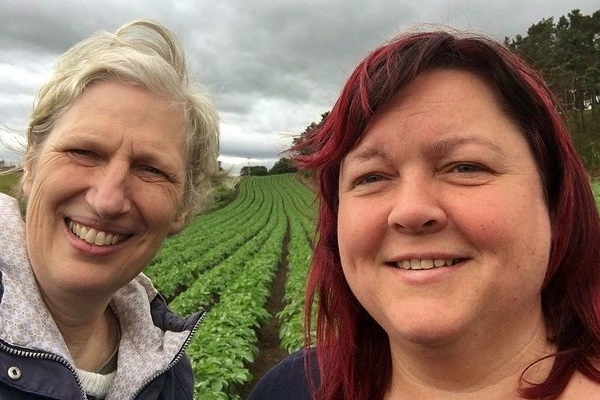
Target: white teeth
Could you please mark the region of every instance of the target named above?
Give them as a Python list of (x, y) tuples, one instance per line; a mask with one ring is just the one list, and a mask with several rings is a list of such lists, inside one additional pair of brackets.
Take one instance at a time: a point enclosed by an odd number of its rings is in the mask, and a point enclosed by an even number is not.
[(97, 230), (93, 228), (86, 227), (72, 221), (69, 221), (69, 229), (78, 237), (88, 243), (100, 246), (114, 245), (115, 244), (122, 239), (121, 235), (109, 233)]
[[(94, 244), (101, 245), (105, 243), (106, 234), (103, 232), (98, 232), (95, 239), (94, 240)], [(110, 243), (109, 241), (108, 243)]]
[(97, 231), (96, 233), (95, 229), (89, 229), (86, 233), (84, 239), (87, 243), (91, 243), (93, 244), (95, 240), (94, 240), (97, 235)]
[(410, 270), (416, 270), (431, 269), (444, 266), (453, 266), (453, 259), (412, 259), (410, 260), (404, 260), (396, 263), (396, 266), (401, 269)]
[[(436, 267), (440, 267), (444, 265), (446, 265), (446, 261), (444, 260), (439, 259), (435, 259), (434, 262), (434, 266)], [(451, 261), (449, 264), (451, 265)]]

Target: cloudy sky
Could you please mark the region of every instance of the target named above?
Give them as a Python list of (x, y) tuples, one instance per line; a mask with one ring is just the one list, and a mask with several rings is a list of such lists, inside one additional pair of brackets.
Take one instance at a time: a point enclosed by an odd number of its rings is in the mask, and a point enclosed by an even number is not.
[[(507, 36), (526, 35), (528, 27), (544, 18), (558, 18), (576, 8), (588, 16), (599, 9), (598, 0), (505, 0), (491, 1), (469, 0), (201, 0), (88, 0), (0, 0), (0, 124), (16, 130), (18, 138), (24, 127), (37, 89), (48, 76), (58, 55), (83, 38), (98, 30), (112, 31), (131, 19), (144, 18), (158, 20), (174, 31), (182, 41), (195, 79), (212, 93), (221, 115), (221, 159), (225, 165), (271, 165), (291, 142), (291, 138), (304, 130), (311, 122), (320, 120), (320, 115), (330, 109), (344, 81), (360, 58), (370, 50), (399, 32), (426, 24), (441, 24), (455, 28), (481, 32), (502, 40)], [(19, 154), (0, 149), (0, 159), (19, 162)], [(5, 142), (12, 139), (4, 128), (1, 135)]]

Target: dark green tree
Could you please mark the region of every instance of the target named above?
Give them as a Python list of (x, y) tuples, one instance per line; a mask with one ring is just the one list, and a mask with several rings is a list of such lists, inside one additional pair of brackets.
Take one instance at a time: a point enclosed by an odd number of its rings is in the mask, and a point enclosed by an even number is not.
[(268, 169), (264, 166), (245, 166), (241, 168), (240, 172), (240, 176), (263, 176), (268, 175)]
[(545, 19), (529, 28), (527, 36), (518, 35), (513, 39), (505, 38), (505, 44), (515, 51), (537, 68), (560, 100), (575, 143), (589, 171), (594, 175), (600, 174), (600, 10), (590, 15), (583, 15), (579, 9), (574, 9), (566, 16), (561, 16), (554, 24), (554, 18)]
[[(598, 86), (600, 82), (600, 11), (596, 11), (591, 15), (582, 15), (579, 9), (574, 9), (566, 16), (561, 16), (555, 25), (554, 18), (544, 19), (540, 22), (532, 25), (528, 30), (528, 35), (524, 37), (517, 35), (513, 40), (505, 38), (505, 43), (537, 68), (560, 99), (567, 111), (580, 111), (595, 109), (598, 104)], [(580, 118), (582, 125), (585, 121)]]
[(556, 40), (555, 35), (553, 17), (545, 19), (533, 25), (527, 30), (527, 36), (517, 35), (512, 41), (505, 37), (505, 44), (519, 52), (528, 62), (532, 63), (539, 69), (543, 71), (551, 71), (556, 64), (550, 56), (555, 53), (554, 49)]
[(316, 122), (311, 122), (303, 132), (298, 136), (293, 139), (293, 145), (296, 146), (301, 145), (297, 150), (300, 154), (309, 154), (313, 151), (311, 149), (305, 146), (301, 146), (303, 139), (307, 137), (321, 127), (329, 114), (329, 110), (321, 115), (321, 119), (318, 123)]
[(291, 159), (287, 158), (288, 157), (283, 157), (277, 161), (269, 171), (269, 174), (272, 175), (288, 173), (296, 172), (296, 167), (295, 169), (293, 165)]

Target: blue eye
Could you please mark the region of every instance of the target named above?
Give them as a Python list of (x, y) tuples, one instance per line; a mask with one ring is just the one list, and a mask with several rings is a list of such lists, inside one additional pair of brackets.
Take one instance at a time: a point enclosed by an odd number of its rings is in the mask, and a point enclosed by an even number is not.
[(66, 154), (68, 154), (70, 158), (81, 165), (87, 166), (91, 166), (96, 165), (100, 158), (98, 154), (93, 151), (76, 148), (66, 150)]
[(356, 183), (358, 185), (364, 184), (368, 184), (380, 182), (384, 178), (380, 175), (376, 174), (367, 174), (358, 179)]
[(152, 174), (160, 175), (164, 175), (164, 173), (160, 170), (154, 167), (150, 166), (146, 166), (142, 169), (146, 172)]
[(480, 166), (472, 164), (459, 164), (453, 167), (454, 170), (459, 173), (469, 173), (478, 172), (483, 170)]
[(82, 149), (71, 149), (67, 151), (73, 155), (82, 156), (91, 156), (93, 153), (91, 151)]
[(150, 165), (141, 165), (138, 167), (139, 175), (143, 180), (148, 181), (157, 181), (172, 180), (165, 172), (158, 168), (154, 167)]

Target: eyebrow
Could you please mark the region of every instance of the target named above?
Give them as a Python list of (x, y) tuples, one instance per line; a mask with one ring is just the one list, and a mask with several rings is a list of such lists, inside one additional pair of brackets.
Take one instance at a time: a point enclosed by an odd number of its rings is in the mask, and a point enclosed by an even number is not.
[(366, 147), (357, 150), (359, 151), (352, 151), (348, 153), (346, 159), (350, 160), (354, 159), (362, 161), (372, 159), (380, 159), (384, 161), (387, 161), (391, 159), (390, 155), (384, 150), (380, 148), (370, 147)]
[[(436, 156), (446, 153), (457, 147), (469, 144), (473, 144), (486, 147), (502, 155), (506, 154), (504, 150), (501, 147), (487, 139), (476, 136), (455, 136), (435, 141), (426, 145), (424, 152), (429, 155)], [(387, 162), (393, 158), (385, 149), (370, 147), (366, 147), (355, 151), (351, 151), (346, 158), (348, 160), (354, 160), (363, 161), (373, 159), (379, 159)]]
[(445, 138), (426, 145), (424, 150), (428, 154), (437, 155), (446, 153), (457, 147), (464, 145), (473, 144), (489, 148), (490, 149), (495, 152), (505, 155), (505, 151), (499, 146), (488, 139), (477, 136), (452, 136), (454, 137)]

